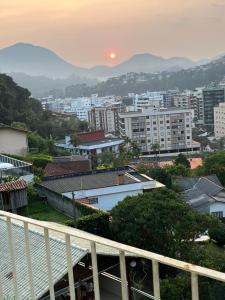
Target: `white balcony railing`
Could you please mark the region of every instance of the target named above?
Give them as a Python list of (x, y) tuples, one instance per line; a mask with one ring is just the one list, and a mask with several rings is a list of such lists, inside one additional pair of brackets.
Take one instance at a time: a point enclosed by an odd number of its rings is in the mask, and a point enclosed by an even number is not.
[[(8, 249), (9, 249), (12, 273), (11, 277), (13, 281), (14, 299), (22, 299), (19, 294), (18, 289), (18, 269), (16, 265), (15, 241), (13, 239), (12, 230), (13, 224), (22, 224), (25, 239), (25, 253), (29, 278), (30, 299), (35, 299), (34, 284), (33, 277), (32, 260), (30, 251), (31, 241), (29, 234), (29, 229), (39, 228), (43, 230), (45, 246), (44, 249), (47, 259), (48, 286), (51, 300), (55, 299), (55, 294), (53, 280), (53, 273), (51, 264), (50, 237), (52, 232), (60, 233), (65, 238), (65, 259), (67, 263), (67, 270), (69, 281), (69, 289), (70, 299), (76, 299), (75, 292), (73, 268), (72, 262), (71, 241), (76, 241), (76, 239), (80, 239), (84, 240), (89, 249), (91, 255), (95, 300), (101, 300), (99, 284), (99, 277), (96, 246), (101, 245), (117, 252), (119, 256), (120, 273), (121, 279), (121, 294), (123, 300), (128, 300), (128, 290), (125, 255), (129, 254), (138, 257), (144, 258), (152, 262), (153, 286), (154, 295), (152, 299), (160, 300), (160, 288), (159, 263), (187, 272), (191, 274), (191, 278), (192, 300), (199, 300), (198, 280), (198, 276), (204, 276), (218, 281), (225, 282), (225, 273), (194, 265), (167, 257), (154, 253), (126, 245), (81, 231), (70, 227), (63, 226), (59, 224), (43, 222), (2, 211), (0, 211), (0, 215), (1, 219), (6, 220), (8, 239)], [(0, 299), (8, 299), (6, 294), (4, 296), (2, 282), (0, 282)], [(2, 280), (2, 273), (0, 277)]]

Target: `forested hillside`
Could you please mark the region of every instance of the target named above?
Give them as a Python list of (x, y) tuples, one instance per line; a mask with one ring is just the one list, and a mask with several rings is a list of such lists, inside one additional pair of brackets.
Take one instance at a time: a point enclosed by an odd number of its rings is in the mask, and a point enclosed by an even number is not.
[(44, 137), (48, 137), (52, 136), (56, 138), (60, 138), (77, 130), (78, 131), (83, 129), (83, 123), (78, 120), (74, 118), (65, 118), (62, 116), (57, 116), (52, 113), (48, 111), (43, 110), (41, 105), (39, 101), (31, 97), (28, 90), (18, 86), (12, 79), (12, 78), (4, 74), (0, 74), (0, 122), (9, 125), (13, 123), (18, 122), (25, 124), (26, 128), (31, 131), (37, 131), (40, 135)]
[(173, 89), (177, 88), (181, 90), (188, 89), (194, 89), (194, 88), (207, 85), (213, 82), (217, 83), (223, 79), (225, 75), (225, 56), (219, 59), (205, 65), (189, 69), (176, 72), (164, 72), (159, 74), (131, 73), (118, 77), (111, 78), (92, 87), (82, 84), (71, 86), (65, 89), (65, 93), (66, 97), (90, 96), (93, 93), (97, 93), (100, 95), (108, 95), (112, 94), (117, 95), (126, 95), (131, 92), (136, 93), (142, 93), (145, 91), (156, 91)]

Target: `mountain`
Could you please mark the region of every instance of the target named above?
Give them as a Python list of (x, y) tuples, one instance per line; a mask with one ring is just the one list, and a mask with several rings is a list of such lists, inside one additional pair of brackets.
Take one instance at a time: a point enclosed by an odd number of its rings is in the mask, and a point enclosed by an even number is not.
[(49, 96), (49, 93), (53, 94), (57, 97), (63, 97), (64, 93), (63, 91), (67, 86), (79, 84), (96, 85), (99, 81), (93, 78), (82, 78), (75, 75), (72, 75), (67, 78), (55, 78), (57, 79), (47, 77), (45, 76), (31, 76), (24, 73), (9, 73), (9, 74), (17, 84), (26, 88), (31, 92), (32, 96), (37, 97), (37, 98), (42, 97), (46, 95), (46, 92)]
[(92, 94), (97, 93), (102, 96), (114, 94), (115, 95), (124, 96), (130, 93), (142, 93), (145, 91), (157, 91), (173, 89), (178, 89), (182, 90), (189, 89), (194, 89), (194, 88), (208, 85), (212, 83), (218, 83), (225, 78), (225, 56), (207, 64), (187, 69), (183, 69), (175, 72), (170, 72), (166, 71), (161, 73), (134, 73), (134, 72), (124, 75), (112, 78), (91, 87), (84, 85), (70, 86), (65, 89), (65, 97), (77, 97), (78, 95), (89, 96)]
[(24, 43), (20, 43), (1, 49), (0, 50), (0, 72), (9, 73), (23, 73), (32, 76), (43, 76), (51, 78), (66, 78), (72, 75), (83, 77), (101, 77), (106, 78), (114, 76), (117, 76), (131, 72), (146, 72), (151, 73), (174, 70), (186, 69), (195, 66), (194, 62), (186, 58), (171, 58), (167, 59), (147, 53), (134, 55), (129, 59), (119, 64), (112, 67), (104, 66), (96, 66), (92, 68), (83, 68), (69, 63), (50, 50), (42, 47)]
[(0, 72), (9, 73), (24, 73), (28, 75), (35, 76), (44, 76), (52, 78), (64, 78), (69, 76), (72, 74), (82, 74), (84, 69), (74, 65), (70, 64), (61, 58), (52, 51), (46, 48), (41, 47), (23, 43), (19, 43), (0, 50)]

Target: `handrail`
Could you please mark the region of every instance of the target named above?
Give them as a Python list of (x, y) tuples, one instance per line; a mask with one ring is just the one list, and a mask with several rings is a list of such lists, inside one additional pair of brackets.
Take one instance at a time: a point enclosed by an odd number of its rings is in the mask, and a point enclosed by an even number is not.
[(68, 234), (74, 237), (80, 238), (85, 240), (106, 246), (113, 248), (119, 251), (128, 252), (147, 259), (179, 269), (196, 274), (210, 278), (220, 281), (225, 282), (225, 273), (224, 273), (207, 268), (195, 265), (185, 262), (181, 261), (148, 251), (140, 249), (101, 237), (92, 234), (73, 228), (67, 227), (57, 226), (57, 224), (51, 224), (21, 216), (10, 213), (4, 211), (0, 211), (0, 217), (11, 218), (18, 221), (26, 222), (30, 224), (38, 226), (44, 229), (52, 230), (64, 234)]

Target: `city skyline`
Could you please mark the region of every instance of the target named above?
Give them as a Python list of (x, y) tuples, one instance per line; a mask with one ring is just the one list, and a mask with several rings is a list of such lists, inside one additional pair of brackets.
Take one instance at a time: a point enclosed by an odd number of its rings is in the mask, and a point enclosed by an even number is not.
[[(14, 0), (13, 3), (2, 0), (0, 6), (1, 35), (0, 44), (0, 49), (19, 42), (31, 43), (49, 48), (68, 61), (74, 64), (84, 66), (92, 66), (102, 64), (116, 64), (127, 59), (137, 53), (150, 53), (165, 57), (183, 56), (196, 60), (212, 57), (225, 52), (225, 41), (218, 37), (222, 36), (225, 23), (223, 16), (225, 9), (224, 0), (191, 0), (187, 1), (181, 0), (141, 0), (137, 1), (121, 0), (108, 1), (98, 0), (68, 0), (64, 1), (56, 0)], [(110, 59), (110, 53), (116, 53), (114, 60)]]

